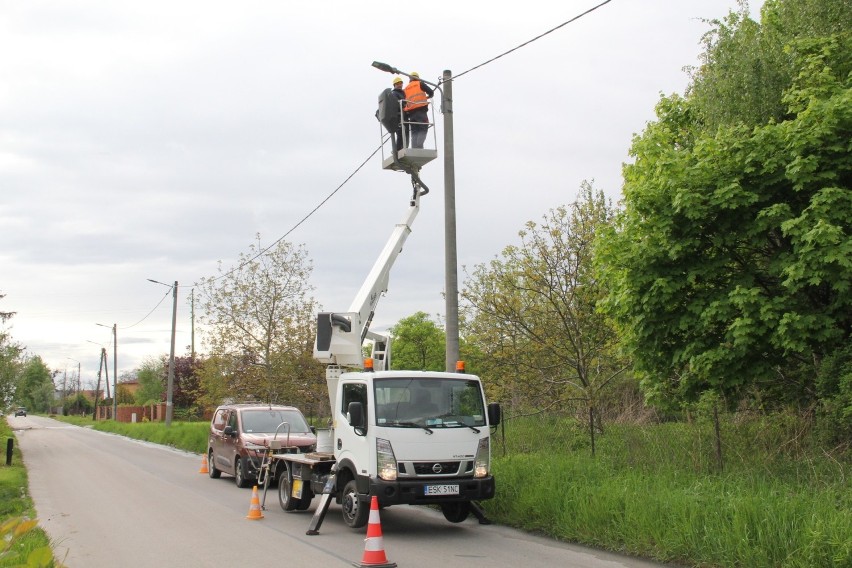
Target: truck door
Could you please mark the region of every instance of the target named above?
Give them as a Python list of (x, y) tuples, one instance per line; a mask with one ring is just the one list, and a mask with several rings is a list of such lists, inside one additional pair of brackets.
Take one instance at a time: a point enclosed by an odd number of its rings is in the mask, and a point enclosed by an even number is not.
[[(372, 469), (376, 469), (374, 464), (370, 467), (369, 452), (370, 446), (368, 433), (370, 428), (367, 385), (361, 381), (351, 383), (342, 383), (338, 409), (337, 426), (335, 430), (335, 454), (339, 463), (346, 459), (351, 460), (356, 467), (356, 473), (373, 475)], [(350, 402), (360, 402), (363, 408), (364, 428), (355, 429), (349, 422), (348, 410)]]

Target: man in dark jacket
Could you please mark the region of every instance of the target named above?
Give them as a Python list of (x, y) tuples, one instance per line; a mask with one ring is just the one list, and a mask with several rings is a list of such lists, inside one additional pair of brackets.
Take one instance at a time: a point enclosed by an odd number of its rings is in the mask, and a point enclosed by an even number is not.
[[(404, 147), (403, 142), (403, 138), (401, 116), (395, 126), (395, 130), (391, 132), (394, 151), (396, 153)], [(405, 93), (403, 89), (403, 81), (401, 77), (397, 76), (393, 80), (393, 87), (392, 94), (396, 99), (397, 101), (401, 101), (405, 99)]]

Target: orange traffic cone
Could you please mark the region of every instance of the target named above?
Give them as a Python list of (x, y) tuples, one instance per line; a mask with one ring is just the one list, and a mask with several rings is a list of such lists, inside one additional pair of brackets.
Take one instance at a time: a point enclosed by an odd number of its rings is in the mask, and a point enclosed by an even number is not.
[(371, 500), (371, 505), (364, 554), (360, 565), (355, 565), (361, 568), (373, 567), (384, 568), (396, 568), (398, 564), (389, 562), (384, 551), (377, 496), (373, 496)]
[(209, 473), (207, 456), (203, 455), (201, 467), (199, 471), (199, 473), (203, 474), (207, 474)]
[(246, 518), (250, 520), (258, 520), (264, 518), (264, 515), (262, 514), (259, 499), (257, 485), (253, 486), (250, 508), (249, 512)]

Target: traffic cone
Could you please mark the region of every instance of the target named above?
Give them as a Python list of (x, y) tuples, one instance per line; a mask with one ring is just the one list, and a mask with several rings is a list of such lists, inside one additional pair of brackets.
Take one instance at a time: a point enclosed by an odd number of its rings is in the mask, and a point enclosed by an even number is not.
[(203, 455), (201, 467), (199, 471), (199, 473), (203, 474), (207, 474), (209, 473), (207, 456)]
[(249, 512), (246, 518), (250, 520), (258, 520), (264, 518), (264, 515), (262, 514), (259, 499), (257, 485), (253, 486), (250, 508)]
[(376, 495), (371, 498), (371, 504), (364, 554), (360, 565), (354, 565), (360, 568), (376, 567), (381, 568), (396, 568), (398, 564), (389, 562), (385, 553), (383, 546), (383, 541), (379, 513), (378, 501)]

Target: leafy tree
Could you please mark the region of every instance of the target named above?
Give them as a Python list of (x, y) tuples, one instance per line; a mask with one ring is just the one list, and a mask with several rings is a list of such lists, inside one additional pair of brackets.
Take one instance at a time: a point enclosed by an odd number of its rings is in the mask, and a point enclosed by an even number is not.
[[(0, 327), (0, 409), (6, 406), (12, 401), (15, 391), (15, 387), (20, 366), (20, 357), (23, 352), (23, 347), (13, 341), (9, 333), (2, 327)], [(6, 312), (0, 311), (0, 326), (2, 326), (10, 319), (14, 316), (14, 312)], [(4, 294), (0, 294), (0, 300), (6, 296)]]
[(118, 383), (116, 387), (117, 392), (116, 397), (117, 404), (122, 405), (133, 405), (136, 403), (134, 395), (128, 387), (124, 384)]
[(394, 369), (445, 371), (445, 333), (436, 322), (432, 321), (427, 313), (420, 311), (410, 316), (402, 319), (390, 330), (392, 338), (391, 355), (391, 364)]
[(164, 363), (162, 359), (157, 359), (149, 356), (142, 364), (137, 372), (137, 379), (139, 387), (134, 396), (136, 404), (144, 406), (156, 403), (163, 400), (165, 389)]
[(692, 69), (692, 80), (687, 93), (695, 116), (692, 132), (703, 130), (712, 134), (721, 126), (740, 124), (750, 126), (761, 126), (772, 120), (779, 121), (789, 118), (787, 105), (783, 101), (784, 93), (792, 86), (795, 76), (792, 52), (784, 48), (801, 37), (821, 37), (844, 33), (852, 20), (852, 4), (846, 0), (767, 0), (762, 9), (762, 23), (758, 24), (749, 18), (747, 1), (739, 0), (739, 9), (721, 20), (711, 20), (712, 29), (703, 37), (702, 65)]
[[(203, 363), (200, 359), (189, 356), (175, 357), (174, 366), (173, 404), (179, 408), (191, 408), (196, 406), (196, 401), (200, 384), (198, 372)], [(167, 370), (168, 363), (166, 359), (165, 364)]]
[(84, 395), (78, 392), (75, 396), (65, 399), (63, 406), (63, 415), (73, 415), (80, 416), (93, 412), (93, 403)]
[[(709, 77), (720, 84), (736, 74), (757, 82), (763, 73), (734, 41), (718, 41), (687, 97), (665, 96), (657, 106), (657, 118), (631, 146), (634, 163), (625, 166), (624, 211), (601, 250), (600, 267), (611, 288), (607, 308), (620, 320), (648, 396), (659, 401), (695, 401), (706, 391), (714, 391), (732, 402), (756, 388), (773, 394), (776, 400), (808, 401), (815, 397), (814, 378), (823, 357), (849, 342), (852, 329), (852, 243), (850, 221), (852, 214), (852, 74), (852, 15), (848, 2), (767, 1), (761, 29), (741, 19), (729, 19), (721, 37), (755, 36), (770, 50), (762, 60), (776, 66), (771, 76), (790, 77), (789, 87), (774, 94), (784, 111), (765, 112), (746, 106), (732, 114), (715, 119), (715, 128), (707, 128), (708, 115), (746, 96), (741, 88), (708, 89)], [(791, 14), (811, 13), (811, 23), (794, 22)], [(805, 37), (809, 29), (817, 33), (845, 30), (822, 37)], [(843, 22), (828, 24), (829, 14), (842, 14)]]
[(34, 356), (26, 359), (20, 369), (15, 397), (19, 404), (37, 412), (45, 412), (49, 410), (54, 398), (54, 385), (50, 370), (39, 356)]
[[(272, 402), (292, 402), (325, 395), (321, 367), (312, 357), (315, 328), (316, 301), (309, 295), (312, 289), (308, 282), (312, 268), (304, 247), (281, 241), (264, 252), (259, 243), (250, 247), (249, 252), (241, 255), (238, 267), (227, 271), (220, 269), (219, 276), (203, 279), (200, 284), (202, 308), (205, 314), (201, 320), (208, 326), (207, 338), (216, 367), (223, 363), (229, 371), (221, 375), (226, 381), (226, 390), (230, 396), (252, 395)], [(240, 368), (239, 375), (229, 372)]]
[(566, 409), (580, 400), (588, 420), (593, 452), (596, 415), (604, 390), (625, 368), (616, 354), (617, 334), (612, 322), (597, 312), (596, 306), (606, 291), (593, 272), (593, 243), (599, 231), (609, 223), (614, 211), (601, 192), (584, 181), (576, 202), (550, 211), (539, 225), (530, 221), (520, 233), (521, 244), (505, 247), (500, 258), (475, 268), (462, 293), (469, 319), (467, 339), (484, 353), (489, 376), (499, 377), (504, 397), (508, 396), (513, 407), (525, 407), (533, 411)]

